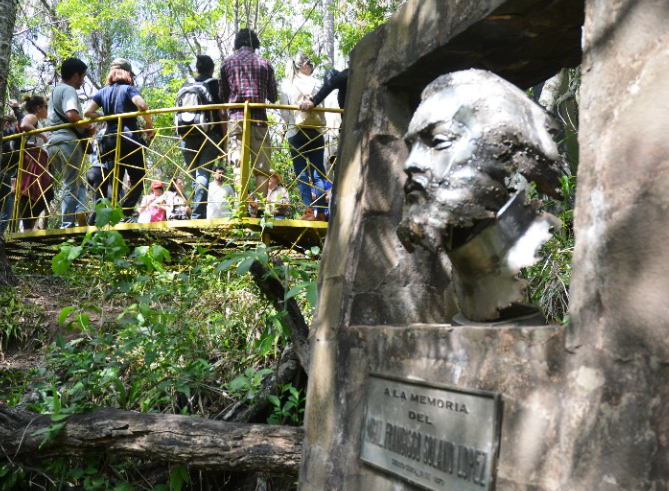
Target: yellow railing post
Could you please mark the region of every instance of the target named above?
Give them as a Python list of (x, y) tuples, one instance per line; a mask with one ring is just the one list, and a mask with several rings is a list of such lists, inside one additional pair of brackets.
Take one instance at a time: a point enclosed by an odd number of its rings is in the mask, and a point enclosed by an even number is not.
[(121, 143), (123, 123), (122, 117), (119, 116), (117, 123), (117, 131), (113, 163), (112, 174), (111, 176), (112, 180), (112, 189), (111, 204), (113, 207), (117, 206), (117, 199), (120, 199), (119, 188), (121, 185), (122, 176), (119, 175), (120, 171)]
[(12, 220), (10, 223), (10, 230), (18, 232), (19, 230), (19, 213), (21, 197), (20, 191), (25, 153), (25, 148), (26, 140), (25, 135), (21, 134), (21, 140), (19, 152), (19, 158), (17, 170), (17, 175), (14, 188), (14, 204), (12, 212)]
[(250, 174), (250, 160), (251, 154), (250, 149), (251, 131), (250, 108), (249, 103), (247, 100), (244, 107), (244, 116), (242, 130), (242, 141), (243, 141), (240, 158), (240, 187), (238, 199), (239, 209), (238, 207), (241, 216), (246, 216), (247, 212), (247, 198), (249, 186)]

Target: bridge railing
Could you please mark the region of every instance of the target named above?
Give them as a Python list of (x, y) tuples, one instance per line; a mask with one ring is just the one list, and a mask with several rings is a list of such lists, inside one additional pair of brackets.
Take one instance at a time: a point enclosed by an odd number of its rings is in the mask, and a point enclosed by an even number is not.
[[(199, 209), (201, 219), (208, 218), (206, 208), (218, 208), (217, 217), (255, 216), (264, 209), (266, 218), (311, 219), (306, 210), (323, 218), (327, 213), (326, 196), (332, 184), (333, 169), (338, 142), (341, 110), (317, 108), (313, 111), (326, 113), (326, 125), (317, 129), (298, 130), (301, 135), (299, 149), (289, 145), (285, 133), (290, 130), (279, 115), (280, 110), (296, 111), (298, 107), (247, 103), (161, 109), (108, 116), (76, 123), (42, 128), (4, 138), (5, 142), (14, 140), (13, 150), (3, 155), (4, 168), (0, 170), (0, 234), (29, 232), (34, 229), (59, 228), (64, 225), (83, 226), (93, 222), (92, 214), (99, 199), (108, 198), (113, 204), (122, 206), (128, 221), (137, 220), (144, 196), (151, 195), (151, 183), (160, 182), (166, 192), (163, 200), (168, 213), (178, 206), (185, 212), (180, 219), (191, 219), (194, 210)], [(244, 117), (237, 123), (224, 120), (214, 125), (214, 130), (204, 131), (195, 125), (182, 135), (176, 130), (174, 115), (180, 112), (232, 110), (243, 110)], [(84, 125), (92, 122), (97, 130), (96, 135), (81, 139), (69, 146), (64, 159), (56, 158), (56, 148), (66, 148), (48, 141), (42, 146), (34, 146), (38, 132), (50, 136), (54, 130)], [(104, 127), (112, 120), (122, 129), (129, 118), (137, 118), (149, 113), (154, 121), (155, 133), (152, 139), (140, 138), (147, 134), (140, 128), (131, 139), (127, 132), (104, 135)], [(213, 201), (196, 191), (209, 183), (214, 167), (224, 167), (221, 185), (227, 192), (225, 202)], [(268, 115), (267, 132), (260, 131), (263, 142), (251, 142), (259, 133), (253, 130), (260, 122), (252, 120), (252, 109), (265, 108)], [(266, 199), (261, 184), (271, 174), (278, 176), (286, 193), (270, 193), (270, 201)], [(242, 145), (232, 145), (235, 131)], [(65, 209), (77, 211), (74, 216), (64, 216)], [(63, 202), (67, 200), (75, 207), (63, 208)], [(183, 190), (177, 189), (180, 179), (184, 183)], [(269, 156), (269, 169), (262, 161)], [(280, 204), (275, 201), (277, 194), (282, 195)], [(323, 164), (314, 166), (321, 157)]]

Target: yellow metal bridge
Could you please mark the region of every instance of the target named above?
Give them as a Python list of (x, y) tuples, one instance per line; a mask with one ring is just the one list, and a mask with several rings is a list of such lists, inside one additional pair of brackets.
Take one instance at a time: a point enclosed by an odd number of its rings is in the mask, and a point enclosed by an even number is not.
[[(54, 254), (54, 245), (94, 230), (91, 214), (102, 196), (108, 198), (112, 206), (124, 206), (130, 194), (151, 198), (152, 188), (161, 185), (173, 201), (165, 206), (170, 211), (176, 206), (188, 211), (177, 218), (137, 224), (144, 197), (123, 209), (127, 219), (113, 227), (130, 242), (138, 245), (159, 238), (170, 249), (188, 249), (199, 246), (210, 249), (223, 249), (262, 242), (288, 249), (298, 249), (321, 244), (327, 231), (327, 222), (321, 219), (328, 209), (316, 195), (328, 196), (331, 189), (342, 110), (314, 108), (326, 115), (326, 126), (299, 131), (309, 135), (303, 148), (290, 148), (286, 136), (287, 127), (278, 115), (280, 110), (297, 110), (297, 106), (288, 106), (246, 103), (162, 109), (114, 115), (72, 124), (48, 127), (7, 137), (3, 141), (14, 140), (10, 155), (4, 154), (5, 168), (0, 171), (0, 233), (4, 234), (7, 256), (17, 259), (30, 254)], [(77, 169), (79, 184), (84, 184), (85, 192), (73, 196), (64, 178), (63, 169), (58, 169), (47, 141), (42, 145), (35, 145), (36, 135), (93, 122), (98, 130), (96, 135), (78, 140), (78, 159), (69, 159), (69, 164)], [(101, 135), (108, 121), (113, 120), (123, 129), (125, 118), (135, 118), (150, 114), (155, 126), (154, 137), (132, 150), (141, 153), (141, 159), (132, 159), (141, 177), (132, 181), (130, 169), (122, 140), (128, 133), (116, 133), (108, 137), (116, 140), (112, 158), (105, 156), (106, 165), (100, 165)], [(192, 126), (186, 134), (180, 135), (174, 124), (176, 112), (244, 109), (244, 120), (240, 121), (242, 145), (230, 151), (228, 143), (231, 139), (227, 122), (223, 120), (215, 133)], [(285, 191), (280, 204), (268, 200), (257, 186), (258, 176), (270, 177), (267, 171), (256, 168), (259, 156), (251, 143), (251, 109), (266, 108), (268, 115), (268, 129), (261, 151), (270, 156), (271, 174), (276, 174)], [(230, 190), (226, 203), (214, 202), (210, 199), (194, 202), (195, 191), (219, 166), (224, 168), (223, 181), (216, 184)], [(75, 226), (63, 228), (62, 202), (64, 198), (75, 199), (77, 210)], [(210, 204), (222, 205), (225, 212), (214, 219), (208, 216), (192, 219), (191, 212), (199, 205), (199, 209)], [(192, 136), (198, 136), (195, 140), (215, 145), (215, 155), (208, 159), (197, 158), (204, 147), (192, 149)], [(307, 169), (296, 176), (293, 167), (293, 157), (305, 157)], [(99, 167), (104, 182), (93, 182), (86, 176), (92, 167)], [(311, 161), (314, 154), (321, 152), (324, 164), (322, 170), (315, 169)], [(313, 202), (305, 203), (306, 185), (311, 189)], [(265, 209), (263, 217), (254, 217), (255, 211)], [(309, 219), (311, 208), (320, 220)], [(322, 179), (317, 181), (307, 177), (315, 173)], [(211, 134), (220, 134), (221, 138), (212, 139)], [(185, 157), (188, 150), (194, 153), (190, 158)]]

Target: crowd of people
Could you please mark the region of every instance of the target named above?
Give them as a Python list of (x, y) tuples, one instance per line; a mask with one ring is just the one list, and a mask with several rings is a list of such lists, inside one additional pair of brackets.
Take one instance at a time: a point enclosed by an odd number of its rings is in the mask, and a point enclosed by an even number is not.
[[(15, 200), (19, 200), (19, 214), (24, 230), (30, 230), (53, 197), (53, 176), (58, 176), (62, 186), (61, 214), (63, 228), (95, 224), (95, 204), (104, 198), (116, 200), (123, 207), (125, 221), (153, 222), (158, 221), (229, 217), (238, 209), (237, 196), (248, 191), (248, 214), (256, 217), (271, 216), (275, 219), (296, 218), (297, 212), (291, 213), (289, 193), (283, 185), (281, 176), (272, 166), (272, 151), (266, 110), (262, 107), (251, 107), (248, 141), (254, 187), (242, 187), (242, 157), (244, 142), (244, 107), (215, 111), (180, 111), (175, 118), (177, 132), (182, 136), (180, 147), (192, 189), (188, 193), (184, 177), (177, 176), (167, 185), (159, 180), (152, 180), (149, 194), (142, 196), (146, 174), (146, 150), (155, 132), (150, 114), (143, 114), (143, 125), (134, 117), (124, 117), (120, 126), (117, 119), (109, 119), (102, 131), (88, 120), (117, 114), (148, 111), (148, 106), (136, 85), (131, 63), (121, 57), (112, 62), (103, 87), (92, 97), (84, 111), (77, 94), (84, 82), (88, 67), (81, 59), (71, 58), (64, 61), (60, 70), (62, 81), (54, 88), (48, 100), (41, 96), (26, 96), (23, 112), (12, 103), (17, 121), (5, 117), (5, 136), (20, 131), (36, 131), (44, 120), (46, 127), (83, 121), (78, 125), (35, 134), (26, 140), (20, 183), (15, 172), (16, 139), (4, 146), (0, 185), (0, 236), (7, 230)], [(279, 91), (272, 63), (256, 53), (260, 43), (256, 32), (245, 28), (238, 32), (234, 41), (234, 53), (222, 61), (218, 79), (214, 78), (215, 64), (210, 56), (198, 55), (195, 66), (197, 75), (184, 83), (177, 96), (177, 105), (260, 103), (280, 103), (301, 108), (281, 111), (300, 197), (304, 206), (300, 220), (327, 221), (329, 181), (325, 170), (324, 113), (312, 110), (330, 92), (339, 88), (339, 105), (343, 105), (347, 72), (328, 71), (323, 86), (312, 76), (313, 64), (304, 53), (298, 53), (287, 63), (286, 76)], [(223, 155), (232, 168), (234, 186), (226, 182)], [(119, 176), (124, 176), (123, 186), (118, 184)]]

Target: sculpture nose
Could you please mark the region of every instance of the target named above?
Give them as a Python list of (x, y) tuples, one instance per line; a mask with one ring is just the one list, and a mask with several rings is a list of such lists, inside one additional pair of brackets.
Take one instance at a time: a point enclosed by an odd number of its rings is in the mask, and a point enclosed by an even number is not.
[(414, 145), (411, 150), (403, 166), (405, 173), (409, 174), (419, 172), (424, 172), (430, 169), (430, 160), (424, 149), (419, 145)]

